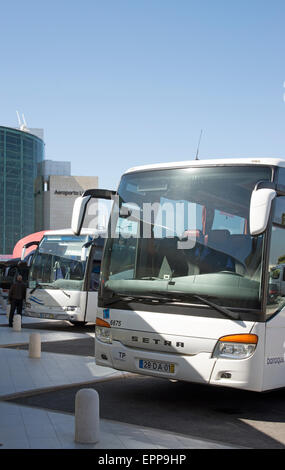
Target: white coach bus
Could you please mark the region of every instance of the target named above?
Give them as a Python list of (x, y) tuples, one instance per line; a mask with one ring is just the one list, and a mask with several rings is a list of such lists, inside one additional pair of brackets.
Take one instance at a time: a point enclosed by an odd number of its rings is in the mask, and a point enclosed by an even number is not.
[[(96, 325), (96, 363), (102, 366), (169, 379), (232, 387), (255, 391), (265, 391), (285, 386), (285, 298), (280, 291), (276, 296), (269, 295), (271, 270), (285, 254), (285, 160), (271, 159), (230, 159), (183, 162), (137, 167), (127, 171), (121, 178), (111, 216), (102, 261)], [(79, 234), (86, 205), (91, 197), (90, 193), (78, 199), (73, 212), (73, 232)]]
[(32, 259), (29, 270), (29, 283), (26, 298), (26, 307), (23, 315), (31, 317), (66, 320), (75, 325), (83, 325), (88, 322), (95, 322), (96, 318), (98, 290), (101, 260), (104, 242), (103, 233), (89, 229), (82, 229), (80, 237), (75, 236), (70, 228), (65, 230), (47, 231), (44, 235)]

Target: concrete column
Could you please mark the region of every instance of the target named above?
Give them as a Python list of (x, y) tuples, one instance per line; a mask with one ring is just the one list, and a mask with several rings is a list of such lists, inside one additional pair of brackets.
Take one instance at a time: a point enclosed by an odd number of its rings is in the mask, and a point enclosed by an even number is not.
[(41, 356), (41, 338), (39, 333), (33, 333), (30, 335), (29, 348), (29, 357), (32, 358), (40, 358)]
[(19, 332), (21, 331), (21, 315), (16, 314), (15, 316), (14, 314), (13, 321), (13, 330)]
[(75, 442), (88, 444), (97, 443), (99, 440), (99, 396), (97, 392), (93, 389), (82, 389), (77, 392), (75, 399)]

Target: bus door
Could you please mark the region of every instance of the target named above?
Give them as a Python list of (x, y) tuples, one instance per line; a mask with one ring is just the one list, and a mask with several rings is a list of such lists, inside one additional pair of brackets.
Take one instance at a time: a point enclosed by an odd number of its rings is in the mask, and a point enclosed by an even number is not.
[(96, 321), (99, 283), (101, 266), (101, 262), (103, 250), (103, 245), (104, 241), (101, 237), (95, 240), (95, 241), (90, 252), (86, 280), (87, 299), (86, 312), (86, 316), (85, 321), (94, 322)]

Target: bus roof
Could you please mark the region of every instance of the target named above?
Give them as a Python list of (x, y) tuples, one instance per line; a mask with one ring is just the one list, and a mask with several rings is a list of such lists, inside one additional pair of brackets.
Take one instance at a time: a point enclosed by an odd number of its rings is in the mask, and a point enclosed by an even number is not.
[(128, 169), (125, 173), (138, 172), (142, 171), (163, 169), (180, 168), (190, 167), (213, 166), (222, 166), (245, 165), (263, 165), (285, 167), (285, 160), (280, 158), (230, 158), (226, 159), (216, 159), (200, 160), (184, 161), (165, 163), (160, 163), (156, 164), (139, 166)]

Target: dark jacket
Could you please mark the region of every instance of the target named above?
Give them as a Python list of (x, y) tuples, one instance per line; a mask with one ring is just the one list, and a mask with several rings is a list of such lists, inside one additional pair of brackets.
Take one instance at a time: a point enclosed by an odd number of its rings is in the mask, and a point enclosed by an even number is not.
[(11, 287), (9, 291), (8, 299), (11, 303), (12, 300), (25, 300), (26, 294), (26, 287), (24, 283), (19, 281), (16, 281)]

